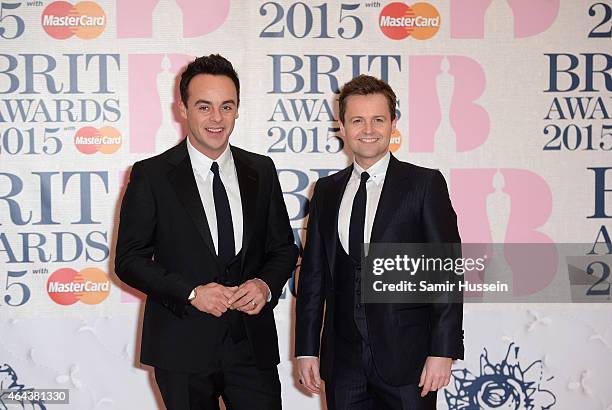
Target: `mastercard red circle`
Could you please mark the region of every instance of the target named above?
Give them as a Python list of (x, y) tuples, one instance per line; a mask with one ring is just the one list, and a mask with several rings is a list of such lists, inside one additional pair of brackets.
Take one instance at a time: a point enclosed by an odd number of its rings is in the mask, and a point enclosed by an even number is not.
[(47, 285), (47, 291), (51, 299), (55, 302), (62, 305), (71, 305), (79, 301), (82, 293), (76, 292), (72, 292), (71, 289), (73, 283), (82, 283), (82, 278), (77, 271), (71, 268), (61, 268), (56, 271), (48, 278)]
[(393, 2), (384, 7), (381, 11), (379, 21), (381, 31), (388, 37), (392, 39), (399, 40), (403, 39), (409, 36), (413, 29), (412, 27), (406, 27), (402, 22), (407, 18), (414, 17), (415, 15), (411, 7), (404, 3), (398, 2)]
[(58, 39), (66, 39), (72, 37), (78, 28), (78, 25), (71, 25), (72, 21), (71, 17), (78, 17), (78, 14), (71, 3), (63, 1), (57, 1), (49, 4), (43, 11), (41, 18), (41, 24), (49, 36)]
[(90, 126), (86, 126), (79, 129), (76, 133), (74, 139), (75, 147), (81, 152), (85, 154), (92, 154), (97, 152), (99, 144), (98, 145), (98, 140), (100, 137), (100, 133), (98, 129), (94, 127)]

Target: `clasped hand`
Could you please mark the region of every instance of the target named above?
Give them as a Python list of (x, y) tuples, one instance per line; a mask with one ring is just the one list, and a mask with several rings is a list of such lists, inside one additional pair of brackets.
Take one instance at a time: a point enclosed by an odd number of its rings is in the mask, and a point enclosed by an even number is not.
[(259, 313), (267, 302), (268, 292), (268, 288), (262, 280), (258, 279), (251, 279), (238, 286), (229, 287), (216, 283), (209, 283), (205, 285), (201, 285), (196, 288), (196, 297), (190, 302), (194, 307), (203, 312), (219, 317), (228, 310), (237, 310), (250, 315), (255, 315)]

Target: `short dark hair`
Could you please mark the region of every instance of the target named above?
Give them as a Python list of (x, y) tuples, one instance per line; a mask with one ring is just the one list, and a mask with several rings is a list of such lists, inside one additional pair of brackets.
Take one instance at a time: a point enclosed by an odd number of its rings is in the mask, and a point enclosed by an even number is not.
[(361, 95), (380, 94), (384, 95), (387, 100), (390, 114), (392, 122), (396, 117), (396, 104), (397, 98), (393, 90), (387, 83), (372, 76), (362, 74), (354, 78), (343, 86), (340, 91), (339, 100), (339, 114), (340, 120), (343, 124), (346, 111), (346, 101), (349, 96), (354, 95)]
[(180, 91), (181, 99), (184, 105), (187, 105), (188, 97), (188, 86), (193, 77), (200, 74), (220, 75), (229, 77), (233, 82), (236, 88), (238, 101), (235, 103), (239, 104), (240, 96), (240, 85), (238, 76), (230, 61), (218, 54), (209, 54), (211, 55), (199, 57), (187, 65), (181, 76), (180, 85)]

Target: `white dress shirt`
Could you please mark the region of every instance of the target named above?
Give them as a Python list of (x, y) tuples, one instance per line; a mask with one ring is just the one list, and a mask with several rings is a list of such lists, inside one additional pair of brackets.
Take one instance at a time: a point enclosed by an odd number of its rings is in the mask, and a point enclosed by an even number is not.
[(219, 166), (219, 173), (227, 194), (230, 206), (234, 234), (235, 254), (239, 252), (242, 246), (243, 226), (242, 204), (236, 170), (232, 154), (228, 144), (224, 152), (214, 161), (200, 152), (191, 144), (187, 137), (187, 147), (193, 170), (198, 190), (204, 209), (215, 249), (218, 255), (218, 237), (217, 220), (214, 202), (213, 191), (213, 182), (214, 174), (210, 169), (213, 162), (217, 162)]
[[(364, 243), (369, 243), (373, 224), (387, 171), (391, 153), (387, 152), (387, 154), (365, 171), (357, 162), (353, 162), (353, 170), (346, 187), (340, 205), (337, 230), (341, 245), (348, 255), (349, 251), (349, 237), (350, 221), (353, 202), (361, 181), (361, 172), (367, 171), (370, 176), (366, 183), (366, 211), (364, 229)], [(298, 356), (297, 359), (308, 358), (314, 358), (317, 356)]]
[[(217, 162), (219, 166), (219, 174), (226, 191), (229, 201), (234, 235), (235, 253), (237, 254), (242, 249), (243, 229), (243, 220), (242, 205), (239, 185), (235, 165), (229, 144), (221, 155), (214, 161), (196, 149), (187, 137), (187, 148), (201, 201), (203, 206), (216, 253), (218, 254), (218, 233), (216, 212), (214, 203), (213, 188), (213, 181), (214, 175), (210, 168), (213, 162)], [(265, 284), (268, 290), (267, 299), (268, 303), (271, 299), (271, 292), (269, 287), (263, 280), (259, 279)], [(188, 299), (191, 300), (195, 295), (195, 288), (190, 294)]]
[(348, 254), (349, 252), (349, 232), (351, 215), (353, 202), (361, 181), (361, 172), (367, 171), (370, 176), (366, 183), (366, 210), (363, 243), (369, 243), (373, 224), (382, 190), (390, 158), (390, 154), (388, 151), (386, 155), (366, 170), (365, 170), (356, 162), (353, 163), (353, 169), (342, 198), (339, 210), (338, 225), (338, 233), (341, 245)]

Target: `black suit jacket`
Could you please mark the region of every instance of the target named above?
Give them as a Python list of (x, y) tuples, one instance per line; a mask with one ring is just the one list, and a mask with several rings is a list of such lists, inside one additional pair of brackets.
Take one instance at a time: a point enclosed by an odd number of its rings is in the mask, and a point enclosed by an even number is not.
[[(351, 166), (335, 174), (321, 179), (316, 184), (310, 208), (307, 236), (300, 270), (296, 314), (296, 356), (321, 356), (321, 376), (328, 382), (332, 373), (334, 350), (334, 268), (336, 249), (339, 245), (337, 230), (340, 203), (352, 170)], [(462, 304), (367, 304), (366, 311), (369, 338), (375, 365), (382, 379), (392, 386), (417, 383), (427, 356), (463, 358)], [(444, 178), (439, 171), (420, 167), (400, 161), (391, 156), (382, 191), (372, 228), (370, 242), (421, 243), (431, 242), (460, 243), (455, 213), (450, 201)], [(326, 304), (323, 334), (320, 338), (324, 308)]]
[[(115, 270), (120, 279), (147, 295), (142, 331), (141, 362), (168, 370), (196, 372), (204, 370), (216, 352), (215, 348), (224, 326), (223, 319), (199, 311), (186, 302), (191, 290), (198, 285), (218, 281), (222, 273), (196, 183), (185, 141), (158, 156), (134, 164), (122, 204), (115, 262)], [(271, 159), (231, 146), (240, 189), (243, 214), (243, 235), (240, 270), (243, 280), (257, 277), (267, 282), (273, 298), (257, 316), (243, 315), (248, 336), (259, 368), (275, 366), (279, 361), (277, 336), (273, 312), (284, 285), (295, 267), (297, 252), (275, 167)]]

